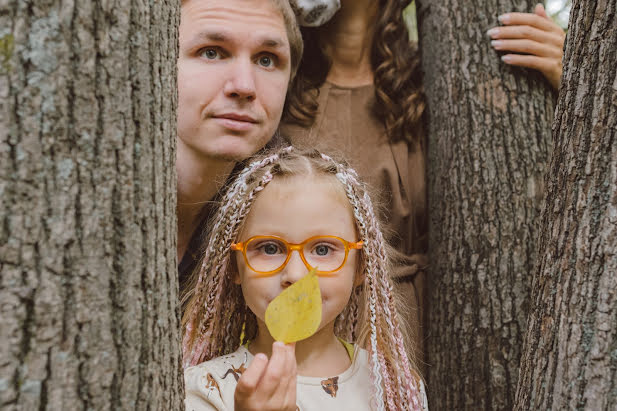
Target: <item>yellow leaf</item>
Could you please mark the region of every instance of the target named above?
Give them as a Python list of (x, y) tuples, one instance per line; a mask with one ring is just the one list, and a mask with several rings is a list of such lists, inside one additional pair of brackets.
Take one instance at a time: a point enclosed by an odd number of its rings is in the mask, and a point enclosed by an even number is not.
[(313, 269), (307, 275), (280, 293), (267, 307), (265, 315), (265, 322), (274, 340), (288, 343), (299, 341), (312, 336), (317, 330), (321, 322), (322, 312), (322, 302), (318, 279)]

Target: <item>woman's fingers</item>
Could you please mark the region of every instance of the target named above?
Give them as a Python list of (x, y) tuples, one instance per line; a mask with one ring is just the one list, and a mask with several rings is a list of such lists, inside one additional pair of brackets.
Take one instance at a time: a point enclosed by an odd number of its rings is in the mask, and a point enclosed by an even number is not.
[(562, 72), (561, 62), (553, 58), (545, 57), (539, 57), (532, 55), (507, 54), (502, 56), (502, 60), (506, 63), (510, 65), (525, 67), (538, 70), (543, 73), (546, 78), (551, 84), (553, 88), (558, 89), (560, 85), (560, 80)]
[(522, 53), (531, 54), (540, 57), (551, 57), (560, 59), (562, 55), (561, 50), (556, 48), (556, 47), (532, 40), (522, 39), (518, 39), (516, 40), (495, 40), (491, 41), (491, 44), (495, 50), (502, 51), (509, 51), (517, 53)]
[(540, 16), (548, 19), (549, 17), (543, 5), (543, 4), (540, 3), (536, 5), (534, 9), (534, 13)]
[(563, 29), (547, 17), (532, 13), (511, 12), (499, 16), (498, 19), (502, 24), (507, 26), (520, 25), (527, 25), (544, 31), (558, 33), (563, 33)]
[(544, 31), (530, 26), (503, 26), (499, 27), (495, 27), (487, 31), (487, 33), (493, 40), (506, 39), (527, 39), (554, 46), (561, 50), (563, 46), (563, 37), (556, 33)]
[(537, 5), (533, 13), (522, 13), (514, 12), (501, 15), (499, 19), (503, 26), (491, 28), (487, 33), (491, 38), (491, 44), (497, 51), (506, 51), (511, 53), (502, 56), (502, 60), (508, 64), (540, 70), (555, 89), (559, 88), (562, 69), (563, 46), (565, 39), (565, 33), (559, 26), (550, 19), (542, 5)]

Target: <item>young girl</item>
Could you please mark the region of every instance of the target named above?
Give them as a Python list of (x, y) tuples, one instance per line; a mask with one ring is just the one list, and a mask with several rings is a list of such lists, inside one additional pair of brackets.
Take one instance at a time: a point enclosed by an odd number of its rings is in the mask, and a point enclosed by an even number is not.
[[(316, 151), (299, 152), (289, 147), (255, 161), (239, 174), (228, 190), (212, 226), (204, 256), (183, 321), (185, 328), (183, 348), (185, 362), (186, 410), (417, 410), (428, 409), (423, 385), (406, 353), (389, 276), (390, 263), (382, 234), (366, 189), (353, 170)], [(284, 290), (306, 275), (310, 269), (316, 269), (322, 298), (322, 320), (315, 334), (294, 344), (275, 343), (264, 321), (267, 305)]]

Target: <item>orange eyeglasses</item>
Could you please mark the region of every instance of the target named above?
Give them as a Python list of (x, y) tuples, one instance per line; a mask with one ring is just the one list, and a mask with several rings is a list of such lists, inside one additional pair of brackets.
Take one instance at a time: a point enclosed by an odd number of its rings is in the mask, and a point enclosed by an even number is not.
[(231, 249), (242, 252), (246, 263), (249, 268), (263, 277), (276, 274), (284, 268), (289, 261), (294, 250), (298, 251), (303, 262), (309, 270), (316, 269), (317, 276), (332, 276), (346, 264), (350, 249), (362, 249), (363, 241), (349, 242), (337, 236), (324, 235), (311, 237), (299, 244), (292, 244), (277, 236), (254, 236), (243, 242), (232, 244)]

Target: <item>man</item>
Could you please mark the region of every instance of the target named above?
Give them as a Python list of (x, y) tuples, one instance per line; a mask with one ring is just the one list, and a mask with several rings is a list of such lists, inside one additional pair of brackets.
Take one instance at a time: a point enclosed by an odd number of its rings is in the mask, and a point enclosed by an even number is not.
[(202, 227), (208, 211), (204, 209), (222, 187), (235, 165), (263, 148), (275, 133), (283, 111), (287, 89), (298, 67), (303, 48), (301, 35), (294, 16), (287, 0), (183, 0), (181, 8), (181, 18), (179, 32), (178, 83), (177, 199), (178, 235), (177, 253), (180, 264), (181, 288), (194, 264), (194, 255), (186, 255), (192, 239), (198, 227)]

